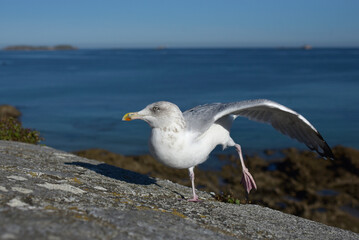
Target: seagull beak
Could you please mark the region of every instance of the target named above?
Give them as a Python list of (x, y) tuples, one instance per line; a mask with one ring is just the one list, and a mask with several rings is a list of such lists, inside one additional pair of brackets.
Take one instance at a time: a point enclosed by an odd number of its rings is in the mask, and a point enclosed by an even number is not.
[(140, 119), (143, 117), (137, 113), (139, 112), (131, 112), (126, 114), (125, 114), (122, 119), (124, 121), (130, 121), (136, 119)]

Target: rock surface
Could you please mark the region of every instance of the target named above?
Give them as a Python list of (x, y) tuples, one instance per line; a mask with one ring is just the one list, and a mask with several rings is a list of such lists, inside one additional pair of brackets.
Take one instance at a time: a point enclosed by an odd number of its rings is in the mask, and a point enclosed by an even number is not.
[[(359, 233), (359, 150), (342, 146), (337, 146), (332, 149), (337, 160), (331, 161), (320, 158), (314, 153), (309, 151), (299, 151), (293, 148), (288, 149), (267, 151), (265, 155), (244, 156), (248, 168), (256, 182), (258, 189), (250, 193), (248, 197), (241, 184), (242, 172), (241, 164), (236, 153), (219, 155), (217, 159), (211, 159), (207, 161), (217, 160), (218, 165), (209, 169), (201, 166), (195, 167), (196, 187), (202, 190), (216, 193), (216, 198), (224, 202), (239, 202), (243, 204), (249, 202), (325, 224)], [(88, 149), (74, 153), (79, 156), (100, 161), (105, 163), (160, 179), (167, 179), (185, 186), (191, 186), (187, 169), (175, 169), (167, 167), (148, 155), (125, 156), (107, 151), (103, 149)]]
[(196, 203), (179, 200), (191, 194), (190, 188), (168, 181), (156, 179), (103, 163), (83, 158), (47, 147), (14, 142), (0, 141), (0, 239), (102, 239), (294, 239), (359, 239), (358, 234), (279, 212), (271, 209), (250, 204), (244, 205), (227, 204), (215, 201), (209, 193), (199, 192), (202, 202)]

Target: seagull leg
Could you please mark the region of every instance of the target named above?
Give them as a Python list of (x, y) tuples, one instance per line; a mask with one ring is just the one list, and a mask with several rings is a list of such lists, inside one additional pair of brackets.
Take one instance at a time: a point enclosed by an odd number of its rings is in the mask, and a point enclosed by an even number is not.
[(194, 167), (190, 167), (192, 168), (189, 168), (189, 174), (191, 181), (193, 194), (193, 198), (192, 199), (188, 199), (189, 202), (196, 202), (201, 201), (198, 198), (197, 194), (196, 194), (195, 190), (194, 177), (195, 179), (194, 171)]
[(256, 189), (257, 189), (256, 183), (255, 182), (252, 176), (249, 172), (247, 168), (244, 163), (242, 153), (241, 147), (239, 144), (235, 144), (235, 147), (237, 151), (241, 162), (243, 174), (242, 178), (241, 183), (244, 187), (248, 194), (253, 188)]

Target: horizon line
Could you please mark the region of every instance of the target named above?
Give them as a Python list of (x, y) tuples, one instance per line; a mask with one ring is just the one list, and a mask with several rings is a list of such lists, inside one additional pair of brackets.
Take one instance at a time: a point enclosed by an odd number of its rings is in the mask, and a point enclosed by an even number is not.
[(340, 45), (336, 46), (331, 45), (329, 46), (324, 45), (320, 46), (313, 45), (307, 44), (300, 45), (276, 46), (265, 46), (267, 45), (259, 46), (194, 46), (169, 46), (165, 45), (151, 46), (93, 46), (79, 47), (75, 45), (69, 44), (51, 44), (47, 45), (41, 44), (37, 45), (29, 44), (22, 44), (6, 45), (0, 44), (0, 46), (3, 45), (0, 50), (7, 50), (4, 48), (20, 46), (39, 47), (52, 47), (60, 45), (68, 45), (74, 47), (78, 50), (97, 49), (109, 50), (124, 49), (153, 49), (157, 50), (176, 49), (285, 49), (302, 49), (306, 50), (321, 49), (355, 49), (359, 48), (359, 46), (344, 46)]

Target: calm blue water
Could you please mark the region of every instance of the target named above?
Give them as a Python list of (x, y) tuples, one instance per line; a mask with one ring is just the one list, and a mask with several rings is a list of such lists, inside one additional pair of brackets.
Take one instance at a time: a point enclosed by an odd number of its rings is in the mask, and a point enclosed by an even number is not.
[[(318, 129), (331, 146), (339, 144), (359, 148), (359, 49), (316, 49), (308, 51), (301, 50), (265, 49), (187, 49), (143, 50), (88, 50), (49, 52), (12, 52), (0, 51), (0, 104), (11, 104), (16, 106), (23, 112), (22, 121), (25, 126), (39, 130), (45, 139), (45, 145), (68, 151), (97, 147), (125, 154), (138, 154), (147, 153), (147, 140), (150, 130), (146, 123), (140, 121), (122, 122), (121, 118), (127, 112), (140, 110), (149, 103), (160, 100), (172, 101), (184, 110), (199, 104), (214, 102), (227, 102), (258, 98), (267, 98), (285, 105), (301, 113)], [(305, 149), (305, 146), (278, 133), (269, 126), (244, 119), (236, 119), (231, 136), (249, 153), (270, 148), (275, 149), (292, 146)]]

